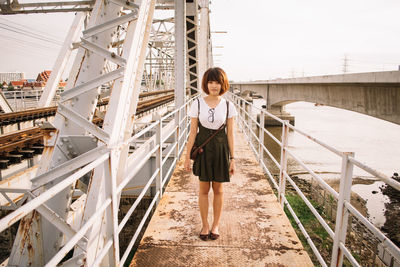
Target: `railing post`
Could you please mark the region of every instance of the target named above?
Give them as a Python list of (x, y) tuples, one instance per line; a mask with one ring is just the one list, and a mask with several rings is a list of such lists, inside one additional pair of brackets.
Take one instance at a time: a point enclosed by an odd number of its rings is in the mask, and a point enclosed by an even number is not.
[(245, 108), (245, 102), (242, 98), (241, 102), (242, 110), (241, 108), (242, 114), (242, 132), (245, 133), (245, 117), (246, 119), (245, 115), (246, 117)]
[(179, 136), (181, 132), (180, 119), (181, 119), (180, 114), (181, 114), (180, 110), (181, 111), (180, 107), (179, 107), (177, 112), (176, 112), (174, 116), (175, 116), (175, 125), (176, 129), (175, 134), (175, 139), (176, 145), (174, 158), (178, 158), (179, 157), (179, 153), (180, 143)]
[(260, 117), (259, 124), (260, 122), (259, 133), (259, 141), (260, 139), (259, 146), (259, 161), (260, 163), (263, 162), (263, 158), (264, 150), (263, 152), (264, 136), (264, 118), (265, 116), (263, 111), (262, 109), (260, 113)]
[(342, 266), (343, 260), (343, 253), (339, 246), (340, 243), (345, 243), (348, 221), (348, 211), (343, 204), (346, 202), (350, 202), (353, 171), (353, 164), (349, 161), (349, 157), (354, 157), (354, 152), (348, 152), (344, 154), (342, 160), (342, 164), (341, 177), (339, 191), (339, 197), (337, 207), (336, 219), (334, 240), (333, 243), (332, 254), (331, 267)]
[(158, 122), (156, 129), (156, 145), (160, 145), (156, 152), (156, 167), (159, 171), (158, 175), (156, 179), (156, 192), (160, 191), (159, 199), (158, 197), (157, 203), (161, 200), (162, 196), (162, 123), (161, 116), (157, 114), (156, 118)]
[(281, 157), (280, 164), (279, 185), (278, 196), (282, 209), (284, 206), (284, 202), (283, 197), (285, 194), (285, 190), (286, 178), (284, 174), (287, 170), (287, 154), (286, 150), (287, 150), (288, 141), (289, 127), (288, 128), (289, 121), (285, 120), (282, 126), (282, 136)]
[(248, 118), (247, 116), (248, 122), (248, 128), (249, 142), (253, 141), (252, 140), (252, 125), (251, 110), (252, 108), (250, 104), (247, 105)]

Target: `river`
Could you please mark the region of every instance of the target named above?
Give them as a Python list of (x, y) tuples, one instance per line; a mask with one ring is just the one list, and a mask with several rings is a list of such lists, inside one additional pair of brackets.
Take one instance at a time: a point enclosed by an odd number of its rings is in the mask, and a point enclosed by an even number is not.
[[(327, 106), (317, 106), (312, 103), (296, 102), (286, 105), (286, 111), (295, 117), (295, 126), (301, 130), (329, 145), (343, 152), (355, 152), (355, 158), (369, 166), (389, 176), (400, 172), (400, 126), (395, 124), (362, 114), (354, 112)], [(314, 171), (318, 173), (325, 179), (340, 179), (341, 160), (337, 155), (318, 145), (299, 134), (291, 131), (289, 135), (289, 149), (295, 153), (302, 161)], [(352, 190), (366, 200), (369, 216), (369, 220), (379, 227), (383, 225), (385, 221), (383, 214), (388, 198), (382, 194), (379, 188), (383, 183), (378, 181), (372, 181), (368, 184), (356, 184), (352, 186)], [(290, 173), (306, 178), (304, 169), (292, 160), (288, 160), (288, 169)], [(353, 178), (374, 179), (374, 177), (355, 166), (353, 173)], [(259, 107), (266, 102), (262, 99), (254, 99), (254, 105)], [(270, 127), (275, 135), (280, 135), (280, 129), (276, 127)], [(278, 148), (269, 144), (276, 156)]]

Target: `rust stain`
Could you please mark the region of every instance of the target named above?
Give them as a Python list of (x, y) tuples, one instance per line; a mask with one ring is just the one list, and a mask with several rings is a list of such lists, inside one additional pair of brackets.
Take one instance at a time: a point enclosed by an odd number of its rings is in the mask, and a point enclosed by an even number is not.
[(183, 216), (182, 216), (180, 212), (174, 209), (172, 209), (169, 213), (170, 218), (176, 221), (180, 221), (178, 222), (182, 221)]

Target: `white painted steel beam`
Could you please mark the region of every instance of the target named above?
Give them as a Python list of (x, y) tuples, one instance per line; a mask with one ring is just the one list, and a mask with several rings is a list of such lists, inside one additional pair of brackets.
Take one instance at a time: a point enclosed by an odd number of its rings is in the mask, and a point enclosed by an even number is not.
[(42, 95), (38, 103), (38, 107), (49, 107), (53, 99), (58, 88), (59, 82), (66, 66), (69, 60), (73, 48), (72, 44), (77, 41), (81, 32), (86, 14), (84, 13), (77, 13), (72, 24), (57, 58), (53, 67), (52, 72), (47, 82)]
[(186, 98), (186, 68), (185, 64), (186, 60), (186, 42), (185, 38), (186, 34), (186, 27), (185, 0), (175, 0), (175, 61), (174, 59), (175, 67), (175, 84), (174, 88), (175, 96), (175, 108), (179, 108), (183, 105)]
[(135, 19), (137, 19), (137, 12), (133, 12), (116, 18), (99, 25), (97, 25), (83, 31), (83, 38), (86, 39), (92, 36), (105, 31), (106, 30), (113, 28), (131, 21)]
[(80, 46), (98, 55), (103, 57), (112, 62), (120, 66), (124, 67), (126, 63), (126, 60), (118, 55), (114, 52), (112, 52), (90, 41), (83, 38), (81, 38)]
[(199, 32), (198, 51), (198, 67), (199, 65), (198, 77), (202, 78), (204, 73), (207, 69), (209, 65), (208, 53), (209, 31), (209, 0), (199, 0), (200, 8), (200, 28)]
[(53, 181), (59, 177), (74, 170), (78, 169), (95, 160), (99, 155), (109, 151), (105, 146), (100, 146), (79, 156), (54, 168), (43, 174), (37, 176), (31, 180), (32, 184), (32, 191), (33, 191), (42, 186)]
[(0, 112), (1, 110), (6, 113), (13, 112), (13, 110), (11, 106), (8, 102), (4, 94), (2, 93), (4, 92), (0, 92), (0, 109), (1, 107)]
[[(118, 238), (115, 231), (116, 210), (119, 205), (119, 194), (116, 195), (115, 189), (122, 180), (125, 173), (126, 161), (128, 154), (129, 146), (116, 147), (121, 144), (131, 136), (133, 123), (132, 118), (136, 111), (145, 56), (150, 33), (150, 29), (155, 5), (155, 1), (145, 0), (141, 2), (137, 19), (129, 24), (126, 36), (124, 40), (124, 45), (122, 57), (126, 59), (126, 69), (124, 77), (116, 80), (111, 94), (107, 112), (104, 120), (103, 127), (104, 131), (108, 133), (110, 138), (107, 142), (110, 147), (113, 147), (111, 161), (105, 166), (99, 167), (95, 169), (91, 183), (87, 193), (88, 197), (85, 208), (83, 222), (90, 220), (98, 208), (108, 196), (112, 198), (112, 208), (108, 210), (102, 220), (96, 221), (90, 229), (87, 235), (89, 240), (87, 247), (87, 257), (86, 261), (89, 266), (96, 260), (96, 253), (103, 248), (108, 240), (112, 237), (114, 238), (113, 249), (108, 252), (101, 264), (118, 265), (119, 259), (119, 249)], [(107, 187), (107, 177), (114, 179)], [(75, 248), (75, 253), (80, 253), (79, 248)]]
[(135, 4), (133, 1), (125, 0), (126, 1), (122, 0), (111, 0), (109, 1), (119, 6), (121, 6), (125, 8), (126, 9), (131, 10), (138, 9), (139, 7), (139, 5)]
[[(50, 222), (43, 218), (35, 211), (31, 215), (24, 219), (21, 225), (28, 223), (33, 220), (32, 227), (23, 229), (19, 231), (10, 257), (10, 264), (19, 265), (42, 265), (50, 260), (58, 251), (62, 243), (61, 232)], [(85, 135), (88, 127), (82, 127), (82, 125), (88, 126), (93, 116), (96, 107), (98, 94), (97, 90), (91, 90), (74, 99), (74, 103), (66, 103), (69, 109), (73, 111), (71, 114), (80, 114), (67, 120), (59, 113), (57, 113), (54, 120), (54, 124), (58, 131), (52, 139), (56, 144), (60, 141), (58, 136), (75, 135)], [(83, 48), (79, 48), (69, 78), (66, 90), (74, 86), (84, 83), (93, 79), (103, 72), (105, 64), (104, 58), (100, 57), (93, 53), (89, 54)], [(88, 24), (88, 28), (101, 24), (114, 18), (121, 8), (114, 5), (106, 5), (105, 1), (97, 0), (93, 7)], [(50, 147), (45, 147), (38, 171), (39, 175), (69, 160), (59, 146), (55, 145)], [(65, 220), (67, 216), (73, 190), (73, 184), (70, 184), (52, 197), (52, 201), (45, 203)], [(113, 31), (109, 30), (98, 34), (97, 44), (106, 47), (111, 44)], [(44, 186), (38, 190), (39, 198), (51, 190), (51, 184)], [(69, 177), (65, 175), (55, 180), (56, 186), (63, 183)], [(31, 243), (28, 242), (24, 243), (18, 242), (26, 235), (32, 236)], [(34, 260), (30, 259), (30, 255), (34, 255)], [(28, 254), (28, 246), (32, 248)], [(86, 122), (80, 119), (85, 118)], [(25, 246), (22, 249), (18, 246)], [(39, 232), (38, 236), (34, 235)]]
[(79, 114), (70, 108), (60, 103), (59, 102), (57, 112), (64, 117), (69, 120), (72, 120), (83, 129), (90, 133), (101, 140), (103, 143), (107, 143), (110, 137), (109, 134), (94, 124), (90, 122)]
[(68, 100), (74, 97), (76, 97), (91, 90), (95, 89), (102, 85), (107, 83), (108, 82), (115, 80), (123, 76), (124, 74), (124, 68), (119, 68), (104, 75), (98, 76), (92, 80), (86, 82), (68, 90), (62, 93), (61, 94), (61, 102), (67, 101)]
[(52, 187), (44, 193), (36, 197), (32, 200), (25, 204), (19, 209), (9, 214), (0, 220), (0, 233), (11, 225), (15, 223), (29, 213), (61, 191), (66, 187), (74, 182), (78, 179), (83, 175), (106, 160), (109, 156), (108, 152), (107, 154), (100, 155), (100, 157), (83, 168), (56, 185)]

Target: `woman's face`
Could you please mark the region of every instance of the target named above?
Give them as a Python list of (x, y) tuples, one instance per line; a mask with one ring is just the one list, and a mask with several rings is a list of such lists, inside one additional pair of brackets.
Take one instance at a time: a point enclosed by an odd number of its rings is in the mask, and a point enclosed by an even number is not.
[(219, 95), (221, 88), (221, 84), (216, 81), (209, 81), (208, 84), (209, 95), (214, 96), (219, 96)]

